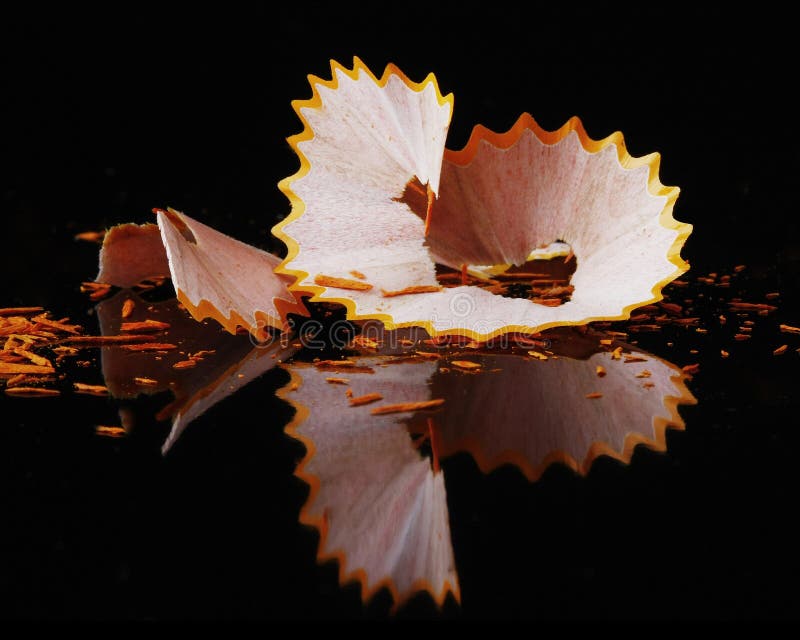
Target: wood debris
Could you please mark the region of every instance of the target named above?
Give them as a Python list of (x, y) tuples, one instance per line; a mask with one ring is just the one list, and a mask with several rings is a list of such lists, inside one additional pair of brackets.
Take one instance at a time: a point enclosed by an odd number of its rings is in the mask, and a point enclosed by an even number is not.
[(779, 327), (780, 331), (784, 333), (800, 334), (800, 327), (793, 326), (784, 324), (780, 324)]
[(593, 393), (589, 393), (584, 396), (588, 399), (598, 399), (603, 397), (603, 394), (598, 392), (591, 392)]
[(437, 408), (446, 402), (444, 398), (440, 398), (424, 401), (399, 403), (380, 406), (371, 410), (371, 415), (382, 415), (403, 412), (426, 410)]
[(472, 361), (460, 360), (454, 360), (448, 363), (460, 369), (472, 371), (480, 369), (482, 365), (478, 363)]
[(366, 291), (370, 290), (374, 287), (371, 284), (361, 281), (319, 274), (314, 279), (314, 283), (320, 286), (349, 290)]
[(125, 436), (126, 432), (123, 427), (115, 426), (97, 425), (95, 428), (95, 434), (99, 436), (115, 438), (120, 438)]
[(134, 381), (137, 385), (146, 386), (156, 386), (159, 384), (157, 380), (151, 378), (145, 377), (134, 377)]
[(360, 280), (365, 280), (366, 276), (361, 272), (356, 270), (352, 270), (348, 273), (354, 277)]
[(327, 383), (331, 384), (346, 385), (350, 384), (350, 380), (346, 378), (336, 377), (326, 377), (325, 379)]
[(605, 368), (601, 365), (597, 365), (596, 368), (596, 375), (599, 377), (604, 377), (607, 373)]
[(60, 395), (60, 391), (55, 389), (39, 387), (23, 386), (15, 386), (13, 387), (7, 387), (5, 390), (6, 395), (18, 397), (55, 397)]
[(3, 308), (0, 308), (0, 317), (13, 316), (25, 316), (32, 315), (36, 313), (40, 313), (44, 311), (44, 307), (7, 307)]
[(356, 397), (350, 397), (349, 402), (350, 406), (361, 406), (375, 402), (384, 398), (381, 393), (375, 393), (371, 393)]
[(389, 291), (381, 289), (382, 297), (396, 297), (396, 296), (413, 294), (430, 293), (441, 291), (444, 287), (437, 285), (419, 285), (415, 286), (407, 287), (399, 290)]
[(645, 369), (637, 373), (635, 377), (638, 378), (650, 378), (652, 375), (651, 371)]
[(700, 368), (700, 364), (695, 363), (695, 364), (686, 365), (682, 367), (682, 371), (687, 374), (693, 375), (699, 372)]
[(789, 345), (785, 344), (773, 350), (773, 355), (778, 356), (784, 354), (787, 350)]
[(97, 396), (108, 396), (109, 392), (106, 386), (89, 384), (79, 382), (75, 382), (73, 385), (73, 389), (76, 393)]
[(127, 298), (124, 302), (121, 309), (121, 318), (125, 319), (129, 317), (133, 311), (135, 307), (135, 301), (131, 298)]
[(135, 331), (144, 332), (154, 332), (166, 330), (170, 327), (169, 323), (149, 319), (137, 322), (123, 322), (120, 327), (120, 332), (131, 332)]
[(192, 358), (175, 362), (172, 366), (173, 369), (179, 370), (193, 368), (196, 366), (199, 360)]
[(170, 343), (165, 343), (149, 342), (147, 343), (143, 343), (123, 345), (122, 348), (128, 351), (133, 351), (137, 352), (146, 351), (166, 351), (176, 349), (177, 345)]
[(76, 234), (74, 237), (75, 240), (90, 242), (101, 244), (104, 239), (106, 234), (105, 229), (101, 231), (87, 231)]
[(531, 356), (536, 359), (542, 361), (548, 360), (548, 356), (543, 353), (540, 352), (535, 350), (530, 350), (527, 352), (529, 356)]

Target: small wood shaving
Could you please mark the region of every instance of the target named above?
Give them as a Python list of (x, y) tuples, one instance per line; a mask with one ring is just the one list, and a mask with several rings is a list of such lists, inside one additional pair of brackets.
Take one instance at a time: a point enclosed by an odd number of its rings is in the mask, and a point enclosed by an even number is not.
[(655, 385), (653, 382), (647, 381), (642, 384), (642, 387), (646, 389), (650, 389), (655, 387)]
[(134, 377), (134, 381), (137, 385), (146, 386), (154, 386), (158, 385), (158, 381), (154, 379), (146, 377)]
[(372, 289), (373, 285), (361, 281), (319, 274), (314, 279), (314, 283), (320, 286), (350, 290), (367, 291)]
[(349, 402), (350, 406), (360, 406), (372, 403), (377, 401), (383, 399), (382, 394), (378, 393), (370, 393), (362, 396), (354, 397), (350, 397)]
[(617, 347), (611, 352), (611, 356), (613, 360), (620, 360), (622, 357), (622, 347), (620, 346), (618, 347)]
[(348, 385), (350, 382), (350, 380), (346, 378), (334, 377), (326, 377), (325, 379), (327, 383), (331, 384)]
[(44, 311), (44, 307), (7, 307), (3, 308), (0, 308), (0, 317), (11, 316), (23, 316), (32, 315), (36, 313), (40, 313)]
[(548, 356), (538, 351), (532, 350), (531, 350), (526, 353), (534, 358), (543, 361), (548, 359)]
[(798, 327), (788, 325), (784, 324), (780, 324), (779, 327), (780, 331), (784, 333), (800, 334), (800, 328)]
[(139, 335), (133, 334), (131, 335), (99, 336), (77, 336), (64, 338), (61, 342), (71, 344), (77, 344), (85, 346), (98, 346), (121, 345), (142, 342), (148, 342), (154, 338), (150, 335)]
[(687, 365), (682, 367), (682, 371), (687, 374), (692, 375), (698, 373), (700, 369), (700, 364), (696, 363), (697, 364), (693, 364)]
[(750, 339), (751, 337), (752, 336), (748, 334), (738, 333), (734, 335), (734, 339), (738, 341), (742, 341)]
[(770, 292), (765, 295), (765, 299), (771, 300), (776, 299), (780, 297), (780, 293), (778, 292)]
[(668, 312), (674, 315), (680, 315), (683, 310), (681, 306), (675, 303), (665, 302), (658, 302), (659, 306)]
[(773, 355), (776, 356), (784, 354), (787, 350), (788, 349), (788, 345), (784, 344), (773, 351)]
[(602, 339), (599, 341), (600, 345), (607, 346), (608, 346), (612, 345), (613, 341), (612, 339)]
[(778, 308), (775, 306), (762, 303), (750, 303), (746, 302), (732, 301), (727, 304), (734, 310), (745, 310), (768, 311), (773, 311)]
[(95, 434), (99, 436), (115, 438), (120, 438), (125, 436), (126, 432), (124, 428), (117, 426), (111, 426), (99, 425), (95, 427)]
[(347, 398), (351, 398), (353, 397), (353, 393), (352, 389), (348, 388), (345, 393), (345, 395)]
[(141, 343), (139, 344), (135, 344), (123, 345), (122, 348), (129, 351), (134, 351), (138, 352), (143, 351), (163, 351), (172, 350), (177, 348), (176, 344), (166, 343)]
[(629, 355), (625, 355), (624, 358), (623, 362), (626, 363), (630, 363), (645, 362), (649, 359), (638, 356)]
[(698, 328), (695, 328), (695, 331), (700, 334), (707, 334), (708, 332), (708, 330), (704, 328), (700, 327), (696, 327)]
[(32, 364), (23, 364), (4, 362), (0, 362), (0, 374), (50, 374), (55, 373), (55, 369), (51, 366), (47, 366)]
[(196, 360), (201, 360), (206, 356), (215, 354), (217, 350), (200, 350), (194, 353), (191, 353), (187, 356), (191, 359)]
[(77, 355), (79, 353), (79, 349), (73, 347), (65, 346), (57, 346), (51, 350), (60, 357)]
[(357, 365), (355, 362), (346, 360), (325, 360), (314, 363), (314, 365), (318, 370), (325, 371), (341, 371), (344, 367), (348, 374), (357, 373), (367, 373), (372, 374), (374, 373), (374, 369), (370, 367)]
[(400, 403), (380, 406), (371, 410), (371, 415), (382, 415), (401, 412), (417, 411), (424, 410), (433, 409), (440, 406), (446, 402), (444, 398), (423, 401)]
[(77, 382), (73, 383), (73, 389), (75, 393), (99, 396), (106, 396), (110, 394), (106, 386), (100, 385), (95, 385)]
[(375, 340), (362, 335), (360, 335), (353, 338), (352, 343), (355, 347), (366, 349), (377, 349), (380, 347), (380, 343)]
[(181, 370), (195, 367), (199, 361), (196, 359), (191, 358), (176, 362), (172, 366), (173, 369)]
[(674, 286), (679, 287), (684, 287), (688, 286), (689, 282), (682, 280), (674, 280), (670, 283)]
[(603, 394), (598, 392), (593, 392), (585, 395), (586, 399), (598, 399), (603, 397)]
[(106, 233), (103, 229), (103, 231), (87, 231), (76, 234), (73, 238), (76, 240), (99, 243), (103, 242)]
[(120, 329), (121, 332), (130, 332), (134, 331), (149, 332), (166, 330), (170, 327), (169, 323), (149, 319), (137, 322), (125, 322), (121, 324)]
[(5, 391), (6, 395), (21, 397), (53, 397), (61, 395), (59, 390), (39, 387), (15, 386), (16, 387), (6, 388)]
[(438, 359), (440, 356), (440, 354), (435, 352), (431, 352), (416, 350), (414, 354), (422, 358), (433, 359)]
[(129, 317), (133, 311), (135, 307), (135, 302), (132, 298), (127, 298), (124, 302), (121, 309), (121, 317), (124, 319)]
[(635, 377), (638, 378), (650, 378), (652, 375), (651, 371), (645, 369), (637, 373)]
[(629, 327), (629, 330), (633, 332), (655, 332), (660, 331), (661, 327), (656, 324), (642, 324), (640, 325), (633, 325)]
[(725, 325), (727, 321), (727, 320), (726, 316), (722, 315), (719, 315), (718, 320), (719, 318), (719, 322), (721, 325)]
[(352, 270), (348, 273), (354, 277), (360, 280), (365, 280), (366, 276), (361, 272), (356, 270)]
[(82, 328), (80, 325), (71, 325), (67, 324), (63, 321), (54, 321), (47, 318), (45, 313), (42, 313), (30, 319), (38, 325), (43, 325), (66, 333), (75, 334), (79, 333)]
[(443, 287), (436, 285), (418, 285), (404, 288), (400, 290), (388, 291), (382, 289), (381, 292), (383, 297), (392, 297), (411, 294), (430, 293), (437, 292), (443, 289)]
[(475, 370), (481, 368), (481, 364), (475, 362), (463, 360), (452, 360), (450, 364), (461, 369), (468, 370)]
[(52, 363), (48, 359), (23, 349), (15, 348), (12, 352), (29, 360), (33, 363), (40, 366), (48, 367), (52, 367)]
[(724, 358), (728, 358), (730, 354), (726, 351), (725, 350), (721, 350), (720, 353), (721, 357)]
[(746, 269), (746, 265), (742, 264), (741, 264), (734, 267), (734, 271), (735, 273), (739, 273), (745, 269)]
[(596, 368), (596, 375), (599, 377), (604, 377), (607, 373), (605, 368), (601, 365), (597, 365)]

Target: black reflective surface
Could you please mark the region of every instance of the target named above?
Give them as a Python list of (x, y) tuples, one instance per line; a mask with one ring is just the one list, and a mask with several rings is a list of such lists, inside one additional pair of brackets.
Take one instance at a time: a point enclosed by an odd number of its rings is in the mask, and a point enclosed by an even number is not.
[[(300, 129), (288, 101), (309, 96), (305, 73), (328, 74), (327, 59), (360, 55), (374, 70), (393, 60), (413, 79), (435, 71), (441, 87), (457, 96), (449, 146), (459, 147), (477, 121), (501, 131), (526, 109), (550, 129), (577, 113), (596, 139), (620, 128), (633, 155), (662, 152), (661, 180), (682, 188), (674, 215), (696, 227), (682, 254), (694, 265), (688, 274), (708, 335), (677, 328), (637, 335), (638, 347), (673, 363), (702, 365), (689, 385), (699, 404), (679, 409), (687, 430), (667, 433), (667, 453), (637, 449), (629, 467), (601, 456), (584, 479), (562, 465), (551, 467), (533, 484), (513, 465), (484, 474), (467, 452), (441, 460), (462, 603), (447, 602), (441, 612), (424, 593), (406, 604), (398, 616), (572, 619), (796, 618), (800, 556), (794, 512), (797, 490), (798, 340), (777, 331), (779, 322), (799, 325), (797, 290), (800, 259), (793, 183), (797, 168), (797, 130), (775, 124), (796, 105), (787, 80), (790, 43), (769, 15), (731, 16), (724, 31), (713, 13), (609, 15), (599, 9), (567, 19), (559, 10), (514, 14), (511, 8), (493, 4), (487, 15), (467, 16), (454, 4), (424, 15), (399, 11), (384, 32), (367, 8), (342, 21), (334, 7), (276, 14), (258, 8), (221, 16), (194, 9), (169, 15), (139, 8), (118, 16), (67, 10), (45, 15), (8, 15), (3, 21), (2, 131), (4, 236), (0, 306), (39, 304), (99, 331), (91, 306), (77, 286), (95, 275), (97, 246), (73, 242), (73, 233), (128, 221), (149, 221), (151, 207), (171, 205), (231, 235), (268, 249), (281, 250), (267, 231), (289, 208), (274, 184), (297, 168), (284, 137)], [(0, 611), (4, 617), (120, 619), (385, 617), (391, 606), (388, 591), (363, 604), (357, 584), (339, 585), (336, 565), (316, 563), (318, 533), (297, 523), (308, 489), (293, 473), (304, 447), (282, 432), (294, 411), (274, 393), (289, 382), (289, 373), (276, 367), (194, 421), (166, 457), (160, 451), (170, 425), (150, 418), (170, 396), (137, 399), (138, 423), (126, 439), (97, 438), (94, 425), (119, 423), (119, 401), (83, 396), (54, 399), (0, 399)], [(750, 341), (735, 342), (733, 323), (712, 328), (711, 319), (728, 309), (719, 297), (759, 302), (777, 290), (779, 311), (757, 321)], [(695, 276), (730, 273), (737, 264), (747, 264), (730, 290), (694, 285)], [(504, 24), (479, 39), (465, 34), (476, 24)], [(95, 367), (80, 371), (82, 382), (101, 382), (98, 353)], [(771, 353), (784, 342), (791, 346), (783, 357)], [(756, 46), (753, 33), (766, 34), (766, 44)]]

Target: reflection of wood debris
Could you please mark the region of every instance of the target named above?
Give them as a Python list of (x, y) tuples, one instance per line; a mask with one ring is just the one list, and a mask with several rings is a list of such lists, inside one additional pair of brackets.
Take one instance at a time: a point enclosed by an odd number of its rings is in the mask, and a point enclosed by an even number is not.
[(371, 410), (371, 414), (376, 415), (382, 415), (403, 412), (409, 412), (434, 409), (442, 405), (446, 401), (442, 398), (424, 401), (410, 402), (384, 405)]
[(381, 393), (375, 393), (371, 393), (356, 397), (350, 397), (349, 402), (350, 406), (356, 407), (357, 406), (361, 406), (375, 402), (384, 398)]

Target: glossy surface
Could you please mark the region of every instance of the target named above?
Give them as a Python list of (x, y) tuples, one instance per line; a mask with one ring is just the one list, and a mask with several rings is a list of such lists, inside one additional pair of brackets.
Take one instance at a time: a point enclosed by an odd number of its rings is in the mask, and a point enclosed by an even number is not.
[[(552, 129), (576, 113), (595, 137), (623, 129), (635, 156), (658, 150), (664, 157), (661, 181), (683, 190), (674, 215), (696, 227), (682, 254), (692, 265), (676, 301), (692, 298), (706, 334), (674, 325), (634, 336), (638, 349), (678, 365), (701, 364), (688, 386), (699, 404), (680, 408), (686, 431), (667, 430), (665, 454), (638, 447), (628, 467), (601, 456), (584, 478), (561, 464), (550, 467), (535, 483), (509, 464), (485, 474), (468, 451), (440, 458), (461, 605), (448, 596), (441, 611), (426, 594), (414, 597), (396, 612), (397, 616), (564, 619), (797, 618), (799, 558), (795, 512), (798, 492), (798, 340), (777, 330), (780, 323), (799, 326), (800, 229), (796, 215), (797, 129), (775, 124), (794, 103), (790, 78), (791, 42), (772, 15), (730, 16), (733, 25), (721, 31), (715, 15), (652, 13), (625, 27), (627, 15), (595, 10), (566, 22), (561, 8), (520, 15), (493, 4), (478, 22), (498, 25), (479, 46), (466, 46), (460, 10), (444, 8), (421, 20), (418, 13), (397, 12), (395, 24), (378, 33), (371, 14), (339, 19), (336, 8), (279, 15), (253, 10), (245, 15), (139, 13), (122, 21), (73, 9), (3, 20), (10, 71), (2, 79), (5, 172), (2, 194), (7, 226), (0, 262), (4, 276), (0, 306), (41, 305), (98, 333), (99, 325), (77, 284), (97, 274), (97, 245), (73, 242), (73, 234), (127, 221), (152, 222), (151, 207), (171, 205), (243, 241), (276, 251), (267, 231), (290, 207), (275, 185), (298, 168), (284, 138), (298, 130), (288, 101), (307, 96), (306, 72), (326, 73), (329, 59), (359, 55), (374, 69), (394, 61), (415, 79), (434, 69), (444, 92), (459, 91), (452, 146), (465, 144), (473, 121), (503, 131), (524, 110)], [(295, 411), (275, 394), (291, 382), (286, 369), (273, 368), (196, 418), (165, 457), (160, 452), (171, 426), (152, 417), (174, 398), (169, 391), (125, 401), (64, 393), (61, 398), (0, 398), (0, 612), (4, 617), (117, 619), (386, 617), (393, 605), (386, 589), (363, 605), (360, 584), (341, 584), (335, 562), (317, 563), (319, 533), (298, 523), (310, 490), (295, 474), (306, 449), (283, 432)], [(726, 302), (733, 297), (759, 303), (779, 291), (775, 313), (754, 319), (751, 340), (734, 341), (740, 323)], [(69, 380), (102, 383), (100, 352), (92, 350), (90, 367), (67, 366)], [(94, 426), (121, 424), (120, 407), (136, 416), (127, 438), (98, 437)], [(747, 264), (728, 289), (695, 281), (700, 276), (732, 274), (737, 264)], [(296, 29), (306, 20), (308, 39), (301, 49)], [(757, 46), (753, 33), (773, 35)]]

